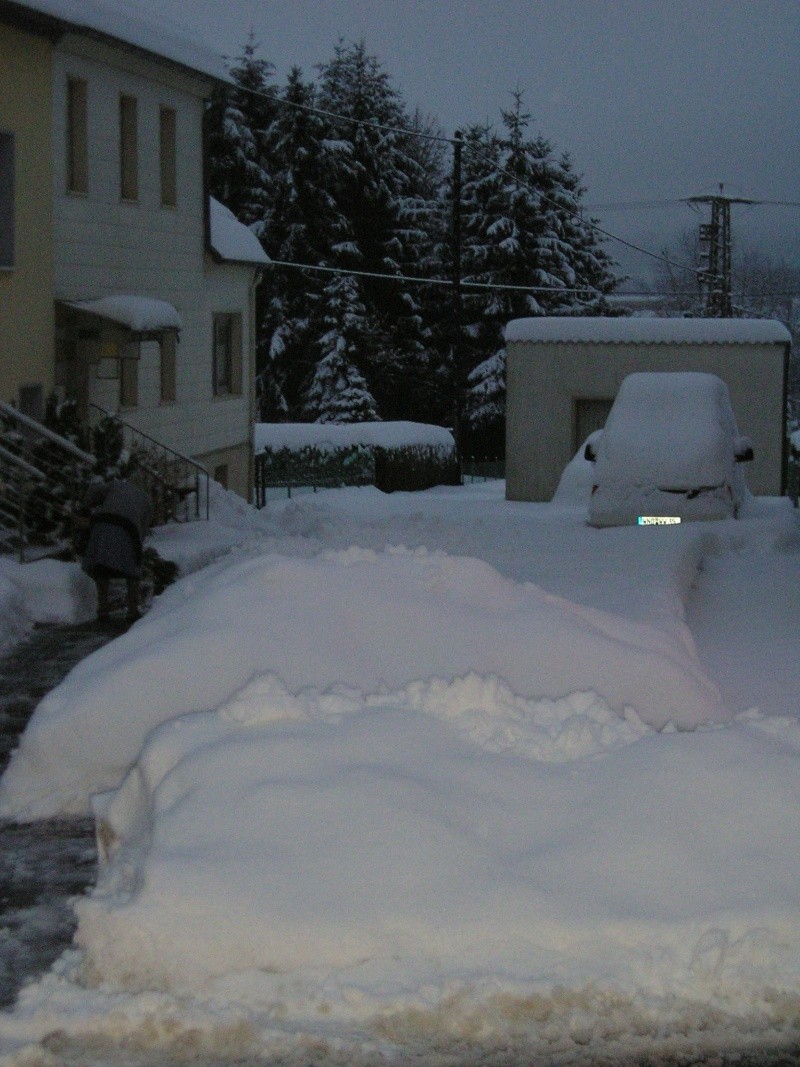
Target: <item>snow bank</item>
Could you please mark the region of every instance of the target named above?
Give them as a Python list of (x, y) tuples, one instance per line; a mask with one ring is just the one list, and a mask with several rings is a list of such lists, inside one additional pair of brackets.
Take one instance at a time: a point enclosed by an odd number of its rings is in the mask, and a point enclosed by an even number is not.
[(91, 618), (96, 608), (95, 584), (82, 572), (78, 564), (69, 564), (46, 560), (21, 565), (7, 557), (0, 557), (0, 653), (4, 652), (25, 637), (35, 623), (79, 623)]
[[(800, 885), (797, 666), (797, 515), (786, 502), (754, 500), (745, 521), (649, 530), (589, 528), (578, 508), (508, 503), (499, 484), (386, 496), (373, 489), (332, 491), (255, 513), (222, 489), (212, 492), (212, 521), (156, 533), (192, 569), (205, 555), (226, 554), (166, 591), (147, 618), (79, 667), (36, 712), (3, 790), (4, 811), (54, 811), (77, 804), (106, 777), (111, 791), (96, 802), (103, 859), (96, 893), (80, 902), (79, 944), (0, 1017), (0, 1054), (16, 1065), (271, 1062), (326, 1065), (629, 1062), (661, 1054), (675, 1062), (707, 1062), (727, 1049), (757, 1054), (800, 1045)], [(754, 712), (690, 732), (660, 730), (580, 678), (582, 673), (659, 699), (720, 703), (698, 666), (686, 610), (703, 651), (742, 707), (794, 709), (784, 718)], [(542, 695), (559, 670), (565, 689)], [(387, 550), (400, 539), (421, 549)]]
[(372, 422), (342, 425), (310, 423), (257, 423), (255, 427), (255, 451), (288, 449), (297, 450), (311, 446), (319, 448), (337, 448), (361, 445), (394, 448), (421, 446), (440, 449), (449, 453), (455, 449), (454, 439), (450, 431), (439, 426), (410, 422), (399, 421), (395, 422)]
[[(351, 690), (291, 694), (273, 675), (256, 679), (216, 712), (172, 721), (153, 734), (120, 790), (97, 801), (104, 856), (97, 890), (77, 905), (85, 976), (118, 988), (208, 993), (215, 979), (274, 974), (264, 1008), (278, 1017), (302, 1001), (308, 1009), (322, 980), (328, 1020), (368, 1023), (382, 1014), (402, 1012), (420, 995), (439, 1008), (443, 1033), (458, 990), (477, 999), (478, 1034), (498, 1025), (491, 1000), (505, 994), (523, 997), (595, 985), (639, 1001), (662, 1001), (662, 1022), (679, 1011), (678, 997), (752, 1010), (763, 990), (800, 992), (800, 728), (795, 720), (765, 722), (754, 715), (731, 726), (691, 734), (653, 733), (635, 719), (621, 720), (590, 694), (557, 702), (521, 701), (498, 681), (472, 676), (449, 683), (417, 684), (398, 692), (365, 696)], [(526, 1024), (534, 1035), (543, 1022), (533, 1011)]]
[(551, 502), (559, 505), (588, 507), (594, 478), (595, 467), (594, 463), (586, 459), (584, 455), (587, 445), (591, 444), (596, 446), (598, 440), (602, 435), (602, 430), (597, 430), (588, 436), (572, 459), (564, 469)]
[(268, 554), (226, 559), (168, 589), (145, 618), (121, 638), (84, 661), (38, 706), (0, 784), (0, 816), (26, 819), (87, 810), (89, 793), (117, 786), (152, 728), (183, 713), (215, 709), (257, 672), (272, 671), (293, 689), (342, 683), (372, 691), (432, 678), (450, 679), (472, 672), (499, 675), (519, 697), (558, 698), (593, 689), (618, 711), (630, 706), (648, 723), (659, 728), (670, 722), (687, 727), (727, 717), (718, 693), (678, 634), (626, 620), (549, 595), (534, 585), (511, 582), (480, 561), (424, 550), (377, 553), (357, 548), (304, 560)]

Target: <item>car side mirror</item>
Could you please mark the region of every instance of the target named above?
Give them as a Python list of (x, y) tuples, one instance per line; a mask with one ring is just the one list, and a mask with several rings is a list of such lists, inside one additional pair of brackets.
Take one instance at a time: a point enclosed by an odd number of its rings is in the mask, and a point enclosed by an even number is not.
[(584, 459), (590, 462), (596, 462), (596, 452), (594, 447), (591, 442), (587, 442), (584, 451)]
[(752, 443), (749, 438), (743, 436), (736, 439), (734, 455), (735, 461), (741, 463), (753, 461), (754, 457), (754, 451)]

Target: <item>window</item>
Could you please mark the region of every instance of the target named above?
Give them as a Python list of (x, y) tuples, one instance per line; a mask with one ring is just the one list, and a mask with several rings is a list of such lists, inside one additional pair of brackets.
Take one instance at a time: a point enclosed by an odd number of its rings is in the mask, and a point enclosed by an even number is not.
[(76, 78), (69, 78), (67, 88), (67, 190), (72, 193), (85, 195), (88, 191), (88, 137), (87, 84), (85, 80)]
[(242, 388), (242, 317), (240, 313), (223, 313), (214, 315), (213, 326), (213, 391), (215, 396), (241, 394)]
[(14, 264), (15, 215), (14, 210), (15, 180), (15, 150), (14, 135), (10, 133), (0, 132), (0, 268), (12, 268)]
[(138, 140), (137, 101), (135, 97), (121, 94), (120, 101), (120, 173), (121, 183), (120, 190), (121, 198), (126, 201), (136, 201), (138, 197)]
[(161, 206), (175, 207), (177, 203), (177, 134), (176, 113), (173, 108), (161, 107), (160, 112), (160, 170), (161, 192)]
[(176, 399), (176, 335), (172, 333), (165, 333), (160, 339), (160, 399), (162, 403), (173, 403)]

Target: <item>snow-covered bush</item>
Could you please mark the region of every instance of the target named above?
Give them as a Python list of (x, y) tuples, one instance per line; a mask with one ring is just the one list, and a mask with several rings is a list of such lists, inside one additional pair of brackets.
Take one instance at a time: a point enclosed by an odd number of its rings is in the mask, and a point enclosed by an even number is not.
[(420, 490), (443, 484), (459, 484), (460, 478), (454, 439), (450, 431), (441, 427), (409, 422), (366, 422), (343, 425), (312, 423), (293, 423), (257, 424), (255, 433), (257, 497), (267, 486), (304, 485), (334, 486), (374, 484), (384, 492)]

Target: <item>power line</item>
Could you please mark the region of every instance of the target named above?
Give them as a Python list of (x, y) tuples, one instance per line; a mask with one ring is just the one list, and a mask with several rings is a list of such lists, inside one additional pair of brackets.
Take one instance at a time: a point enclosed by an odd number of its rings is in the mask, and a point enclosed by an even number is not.
[[(427, 133), (420, 131), (340, 114), (297, 102), (288, 100), (284, 97), (262, 92), (245, 86), (236, 86), (237, 91), (247, 93), (275, 104), (291, 107), (328, 118), (334, 121), (356, 125), (454, 145), (459, 141), (512, 180), (520, 180), (506, 171), (461, 138)], [(697, 269), (690, 265), (673, 262), (663, 256), (641, 247), (602, 228), (588, 220), (584, 219), (580, 212), (565, 210), (581, 219), (585, 225), (594, 231), (632, 250), (668, 264), (690, 270)], [(526, 186), (529, 190), (555, 206), (564, 208), (547, 198), (539, 191)], [(586, 286), (589, 290), (598, 291), (592, 286)], [(557, 161), (542, 159), (541, 163)]]
[[(419, 276), (412, 276), (400, 273), (385, 273), (286, 261), (270, 258), (269, 265), (281, 267), (384, 280), (409, 282), (415, 284), (426, 284), (452, 287), (452, 279), (430, 278)], [(471, 281), (462, 279), (460, 284), (464, 287), (502, 291), (543, 292), (584, 294), (597, 291), (589, 284), (579, 287), (550, 287), (530, 285), (519, 285)]]
[(698, 269), (690, 264), (672, 260), (666, 256), (652, 252), (625, 239), (619, 237), (590, 220), (585, 219), (581, 211), (577, 209), (572, 209), (549, 198), (542, 192), (498, 165), (488, 157), (469, 146), (473, 152), (496, 169), (500, 173), (509, 178), (545, 202), (580, 220), (586, 227), (633, 250), (673, 267), (677, 267), (684, 270), (694, 271)]

